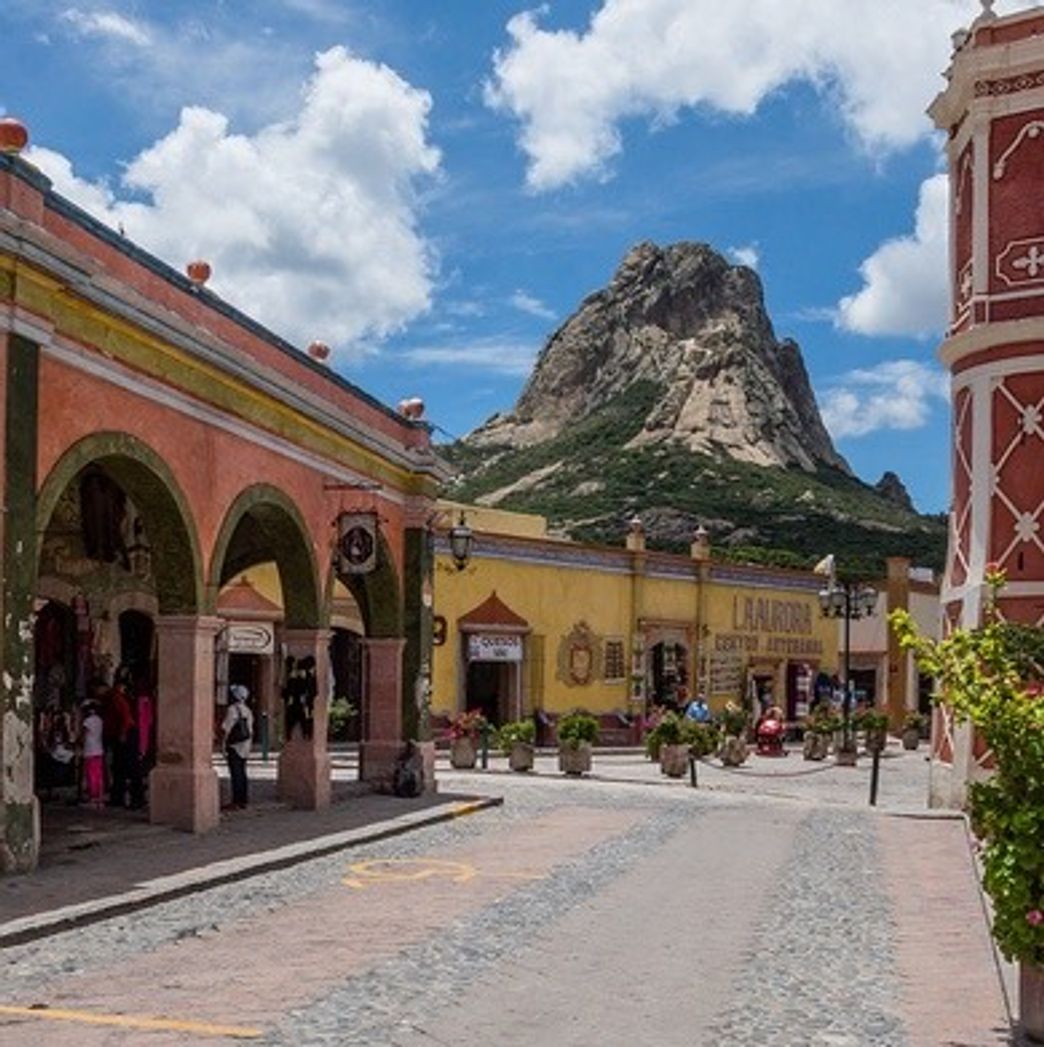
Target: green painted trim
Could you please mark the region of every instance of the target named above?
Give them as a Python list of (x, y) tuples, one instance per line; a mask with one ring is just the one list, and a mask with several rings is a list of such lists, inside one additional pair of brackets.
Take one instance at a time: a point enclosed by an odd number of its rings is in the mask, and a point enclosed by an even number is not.
[(144, 516), (146, 530), (153, 548), (153, 561), (160, 612), (164, 614), (195, 614), (202, 605), (202, 559), (198, 535), (190, 505), (169, 467), (159, 454), (138, 438), (126, 433), (108, 431), (89, 435), (70, 447), (57, 462), (40, 488), (37, 500), (34, 569), (38, 561), (43, 537), (61, 495), (81, 470), (92, 464), (102, 466), (124, 489)]
[(432, 659), (432, 608), (424, 604), (423, 595), (426, 578), (428, 582), (428, 591), (432, 593), (432, 578), (434, 557), (430, 533), (424, 528), (408, 528), (405, 533), (404, 603), (404, 632), (406, 643), (403, 658), (402, 703), (402, 718), (404, 737), (408, 739), (429, 740), (430, 732), (426, 717), (421, 718), (416, 699), (416, 680), (425, 663), (430, 678)]
[(284, 624), (289, 628), (323, 628), (329, 623), (329, 601), (323, 601), (319, 589), (319, 571), (308, 527), (296, 504), (281, 489), (262, 483), (247, 488), (238, 495), (227, 512), (220, 528), (211, 559), (206, 602), (209, 613), (215, 613), (220, 588), (227, 578), (262, 561), (240, 564), (226, 576), (228, 554), (237, 528), (248, 514), (261, 519), (273, 543), (272, 555), (266, 558), (277, 563), (283, 592)]
[[(37, 568), (35, 532), (37, 515), (36, 474), (38, 430), (38, 394), (39, 346), (20, 336), (10, 335), (7, 341), (3, 494), (5, 514), (3, 537), (2, 624), (0, 628), (0, 656), (3, 670), (0, 679), (0, 734), (5, 759), (17, 760), (18, 767), (3, 767), (3, 773), (16, 775), (30, 798), (23, 800), (9, 795), (0, 783), (0, 796), (3, 800), (2, 836), (0, 840), (0, 867), (12, 871), (26, 871), (35, 865), (38, 848), (34, 811), (32, 734), (34, 651), (32, 617)], [(1, 737), (13, 728), (15, 738)]]

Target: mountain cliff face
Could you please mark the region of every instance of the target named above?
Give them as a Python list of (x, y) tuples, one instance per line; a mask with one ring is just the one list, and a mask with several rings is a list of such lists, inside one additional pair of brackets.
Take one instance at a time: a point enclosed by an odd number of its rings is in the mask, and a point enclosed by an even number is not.
[(797, 344), (776, 338), (764, 305), (760, 279), (751, 269), (732, 265), (706, 244), (683, 243), (663, 248), (644, 242), (629, 252), (606, 288), (591, 295), (548, 341), (513, 411), (495, 416), (463, 440), (441, 450), (460, 474), (450, 494), (461, 500), (544, 514), (555, 533), (581, 540), (620, 545), (631, 517), (641, 517), (651, 548), (686, 551), (696, 526), (707, 528), (718, 554), (738, 560), (809, 566), (831, 551), (846, 568), (874, 576), (887, 555), (904, 555), (925, 566), (941, 566), (945, 544), (944, 522), (914, 512), (897, 477), (887, 475), (876, 490), (852, 475), (823, 426)]
[(739, 461), (759, 465), (794, 466), (810, 471), (824, 465), (847, 471), (821, 421), (798, 346), (790, 340), (777, 340), (765, 309), (760, 278), (749, 268), (731, 265), (707, 244), (681, 243), (664, 248), (642, 242), (627, 254), (607, 287), (589, 296), (547, 343), (513, 412), (496, 416), (466, 439), (475, 447), (527, 447), (558, 436), (565, 427), (595, 413), (636, 382), (653, 383), (660, 392), (629, 447), (671, 442), (701, 453), (722, 452)]

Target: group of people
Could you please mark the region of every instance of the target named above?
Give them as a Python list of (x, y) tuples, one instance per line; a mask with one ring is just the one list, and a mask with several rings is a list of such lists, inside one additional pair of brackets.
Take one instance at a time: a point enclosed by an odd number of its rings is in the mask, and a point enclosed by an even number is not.
[(40, 760), (42, 782), (49, 788), (65, 785), (76, 787), (78, 798), (93, 808), (100, 808), (106, 803), (120, 807), (139, 808), (144, 807), (147, 775), (154, 761), (155, 702), (150, 688), (142, 681), (135, 681), (129, 667), (122, 666), (116, 671), (111, 687), (103, 678), (89, 680), (87, 697), (76, 712), (63, 709), (57, 700), (50, 701), (39, 717), (37, 749)]

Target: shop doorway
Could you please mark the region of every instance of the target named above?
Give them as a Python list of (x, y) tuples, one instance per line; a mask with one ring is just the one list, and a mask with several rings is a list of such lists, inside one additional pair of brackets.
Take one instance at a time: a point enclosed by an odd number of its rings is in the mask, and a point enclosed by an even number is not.
[(650, 688), (649, 693), (653, 703), (674, 710), (681, 710), (689, 699), (688, 651), (684, 644), (661, 642), (652, 647), (650, 654)]
[(515, 663), (496, 661), (476, 661), (468, 662), (465, 707), (469, 710), (478, 709), (495, 726), (500, 726), (513, 718), (514, 679), (516, 674)]
[(361, 740), (361, 714), (363, 695), (363, 637), (354, 631), (343, 628), (333, 628), (329, 651), (333, 684), (330, 702), (330, 740), (338, 742), (357, 742)]
[(851, 671), (851, 681), (853, 706), (857, 708), (861, 705), (865, 707), (873, 707), (876, 703), (876, 695), (877, 673), (875, 669), (853, 669)]

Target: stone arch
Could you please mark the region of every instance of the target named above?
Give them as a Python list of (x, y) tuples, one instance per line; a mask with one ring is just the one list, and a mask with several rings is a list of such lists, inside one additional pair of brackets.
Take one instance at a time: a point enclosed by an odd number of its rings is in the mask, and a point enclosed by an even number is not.
[(189, 503), (169, 466), (158, 453), (138, 438), (126, 433), (111, 431), (89, 435), (71, 446), (52, 468), (38, 493), (36, 519), (37, 545), (34, 561), (39, 562), (41, 543), (59, 499), (80, 472), (88, 466), (99, 466), (128, 494), (143, 516), (151, 545), (159, 613), (164, 614), (197, 614), (202, 604), (202, 560), (195, 522)]
[(308, 527), (298, 507), (283, 491), (269, 484), (258, 483), (243, 490), (228, 509), (216, 540), (210, 566), (208, 593), (208, 607), (212, 614), (216, 609), (217, 595), (223, 585), (236, 575), (261, 562), (274, 561), (278, 569), (283, 593), (284, 621), (287, 628), (316, 628), (326, 625), (330, 601), (321, 601), (318, 582), (319, 571)]
[(332, 565), (328, 575), (326, 591), (326, 604), (328, 608), (332, 602), (334, 580), (338, 578), (346, 586), (358, 605), (368, 638), (402, 637), (404, 627), (404, 617), (400, 581), (384, 534), (378, 528), (377, 561), (375, 569), (371, 573), (360, 575), (337, 575)]

